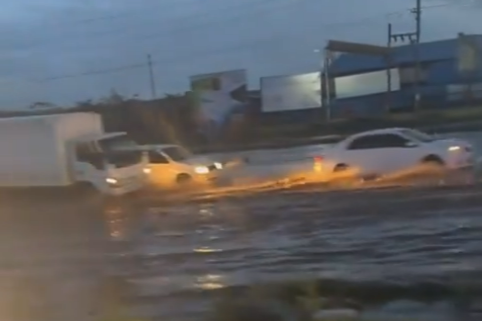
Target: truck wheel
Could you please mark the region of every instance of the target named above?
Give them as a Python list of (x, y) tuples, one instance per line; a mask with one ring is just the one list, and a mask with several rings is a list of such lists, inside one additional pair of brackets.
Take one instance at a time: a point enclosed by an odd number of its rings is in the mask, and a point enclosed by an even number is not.
[(92, 183), (88, 182), (79, 182), (77, 183), (76, 183), (74, 187), (73, 187), (77, 196), (82, 198), (87, 197), (90, 195), (102, 194), (99, 189), (96, 188)]
[(334, 167), (333, 172), (340, 172), (345, 171), (350, 167), (346, 164), (338, 164)]
[(89, 192), (97, 190), (95, 186), (90, 182), (78, 182), (75, 187), (78, 191), (82, 193)]
[(176, 183), (179, 184), (186, 184), (192, 181), (192, 177), (188, 174), (184, 173), (180, 173), (182, 174), (177, 175), (176, 179)]

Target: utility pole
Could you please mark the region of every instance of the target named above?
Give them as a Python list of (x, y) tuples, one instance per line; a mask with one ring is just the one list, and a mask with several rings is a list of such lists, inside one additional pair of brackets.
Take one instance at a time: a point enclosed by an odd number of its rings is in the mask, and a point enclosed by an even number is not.
[(417, 86), (415, 93), (415, 103), (414, 108), (417, 112), (420, 107), (420, 99), (421, 97), (419, 89), (420, 89), (421, 75), (420, 52), (420, 47), (421, 25), (421, 0), (416, 0), (416, 8), (412, 11), (415, 15), (416, 27), (415, 35), (416, 33), (415, 46), (415, 59), (416, 65), (415, 70), (415, 74)]
[(403, 33), (393, 34), (391, 25), (390, 23), (388, 27), (389, 31), (388, 37), (389, 41), (388, 46), (390, 47), (392, 42), (405, 42), (407, 39), (413, 48), (415, 66), (414, 71), (414, 84), (413, 82), (414, 90), (414, 109), (417, 110), (419, 109), (420, 94), (419, 85), (421, 80), (421, 76), (420, 53), (419, 48), (421, 33), (421, 17), (422, 11), (421, 4), (421, 0), (416, 0), (416, 7), (409, 11), (415, 16), (416, 27), (414, 32), (409, 32)]
[(148, 54), (147, 57), (148, 68), (149, 74), (150, 83), (152, 99), (155, 99), (157, 96), (156, 92), (155, 79), (153, 70), (153, 66), (152, 59), (150, 54)]
[[(389, 114), (391, 110), (391, 93), (392, 89), (391, 82), (392, 56), (391, 58), (391, 51), (387, 57), (386, 56), (387, 70), (387, 84), (386, 105), (386, 110), (387, 114)], [(392, 25), (390, 22), (388, 25), (388, 30), (387, 47), (391, 49), (392, 29)]]
[(421, 16), (422, 12), (421, 5), (421, 0), (416, 0), (416, 8), (415, 8), (413, 13), (415, 14), (416, 26), (416, 40), (417, 44), (420, 43), (421, 29)]

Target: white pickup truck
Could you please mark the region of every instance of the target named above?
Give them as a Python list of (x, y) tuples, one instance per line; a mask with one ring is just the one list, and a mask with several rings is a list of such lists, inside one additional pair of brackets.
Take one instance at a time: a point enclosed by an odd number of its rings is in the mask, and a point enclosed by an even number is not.
[(332, 178), (333, 174), (353, 170), (358, 176), (381, 176), (409, 169), (420, 164), (436, 165), (448, 169), (458, 169), (472, 166), (474, 159), (471, 143), (460, 139), (438, 139), (415, 129), (405, 128), (387, 128), (363, 132), (353, 135), (322, 151), (319, 157), (315, 157), (314, 168), (315, 172), (322, 174), (328, 180)]
[(151, 171), (149, 176), (151, 183), (157, 187), (168, 188), (183, 186), (193, 183), (198, 184), (208, 184), (214, 182), (218, 177), (218, 175), (223, 168), (223, 164), (208, 157), (198, 156), (192, 154), (184, 148), (177, 145), (167, 144), (165, 145), (147, 145), (119, 147), (118, 150), (132, 150), (133, 149), (145, 152), (148, 156), (149, 162), (149, 167)]

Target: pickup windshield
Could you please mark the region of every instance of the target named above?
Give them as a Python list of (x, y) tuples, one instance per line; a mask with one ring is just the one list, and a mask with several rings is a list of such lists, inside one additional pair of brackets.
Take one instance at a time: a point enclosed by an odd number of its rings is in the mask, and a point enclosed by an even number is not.
[[(114, 165), (118, 168), (126, 167), (138, 164), (142, 161), (142, 152), (136, 149), (136, 143), (130, 139), (127, 135), (120, 135), (118, 136), (110, 137), (99, 140), (99, 143), (103, 151), (104, 151), (107, 163)], [(129, 149), (124, 149), (132, 146), (135, 148)]]
[(173, 146), (171, 147), (167, 147), (162, 149), (162, 151), (174, 161), (182, 161), (190, 157), (190, 153), (185, 149), (181, 147), (177, 146)]

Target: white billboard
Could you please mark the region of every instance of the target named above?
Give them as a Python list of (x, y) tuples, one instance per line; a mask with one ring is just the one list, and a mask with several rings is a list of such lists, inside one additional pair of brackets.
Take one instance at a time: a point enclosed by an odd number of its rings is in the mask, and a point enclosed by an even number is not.
[(196, 108), (198, 125), (202, 130), (211, 131), (217, 129), (229, 120), (232, 113), (246, 106), (247, 100), (247, 75), (246, 70), (233, 70), (221, 72), (197, 75), (190, 77), (193, 102)]
[(458, 68), (460, 72), (473, 72), (477, 70), (479, 64), (480, 58), (480, 50), (478, 44), (478, 39), (471, 35), (459, 35), (458, 40), (458, 54), (457, 56)]
[(274, 112), (317, 108), (321, 107), (321, 96), (320, 92), (321, 88), (320, 76), (320, 72), (312, 72), (303, 74), (284, 76), (267, 77), (261, 78), (261, 88), (262, 112)]
[[(378, 71), (353, 75), (340, 77), (335, 78), (335, 82), (336, 98), (338, 99), (349, 98), (374, 94), (385, 92), (387, 91), (387, 70)], [(394, 91), (400, 90), (400, 77), (398, 68), (394, 68), (390, 70), (391, 86), (391, 90)]]

